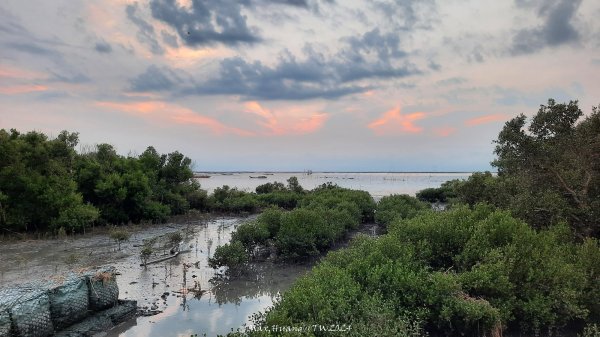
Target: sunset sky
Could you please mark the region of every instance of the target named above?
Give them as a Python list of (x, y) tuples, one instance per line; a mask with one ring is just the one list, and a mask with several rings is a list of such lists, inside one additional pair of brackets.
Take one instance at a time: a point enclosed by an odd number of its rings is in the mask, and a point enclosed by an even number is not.
[(3, 0), (0, 4), (0, 129), (39, 130), (52, 136), (64, 129), (79, 132), (81, 144), (111, 143), (123, 154), (139, 154), (150, 144), (163, 153), (179, 150), (194, 160), (196, 170), (422, 171), (469, 171), (490, 169), (495, 139), (505, 121), (520, 113), (531, 115), (550, 97), (560, 102), (577, 99), (586, 114), (600, 102), (600, 3), (596, 0), (437, 0), (370, 0), (161, 0), (139, 1), (115, 0), (61, 0), (43, 1)]

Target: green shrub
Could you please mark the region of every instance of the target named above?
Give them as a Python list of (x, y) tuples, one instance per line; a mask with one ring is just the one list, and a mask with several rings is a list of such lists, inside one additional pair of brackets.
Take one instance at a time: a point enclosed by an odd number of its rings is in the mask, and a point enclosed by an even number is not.
[(269, 232), (266, 226), (262, 223), (257, 221), (258, 222), (250, 222), (239, 225), (236, 229), (232, 234), (231, 239), (232, 242), (240, 242), (244, 247), (248, 253), (252, 252), (256, 246), (260, 245), (264, 245), (269, 237)]
[(67, 238), (67, 234), (65, 229), (64, 227), (60, 227), (57, 232), (57, 236), (59, 239), (63, 239)]
[(154, 242), (153, 241), (149, 241), (149, 242), (144, 243), (140, 252), (140, 257), (144, 266), (146, 266), (148, 262), (148, 260), (153, 253), (154, 251), (153, 246)]
[(144, 219), (150, 220), (154, 223), (162, 223), (166, 221), (168, 217), (171, 213), (170, 207), (159, 202), (153, 201), (147, 201), (144, 206), (142, 213)]
[(444, 195), (442, 190), (438, 188), (427, 188), (422, 190), (421, 190), (416, 193), (416, 197), (421, 201), (433, 203), (442, 201), (443, 200), (445, 201), (446, 199)]
[(177, 231), (176, 232), (172, 232), (167, 234), (167, 236), (168, 244), (173, 245), (175, 245), (183, 241), (183, 236), (181, 232)]
[(129, 232), (123, 229), (118, 229), (114, 228), (116, 229), (111, 230), (109, 234), (110, 238), (114, 240), (118, 245), (118, 250), (122, 249), (121, 248), (121, 243), (125, 241), (128, 241), (131, 235)]
[(250, 194), (242, 194), (244, 195), (233, 196), (226, 199), (223, 203), (223, 209), (229, 212), (236, 213), (252, 213), (258, 211), (258, 203), (254, 196)]
[(183, 214), (187, 212), (190, 208), (188, 200), (183, 196), (179, 194), (170, 192), (164, 195), (163, 198), (164, 198), (162, 202), (170, 208), (170, 214), (176, 215), (179, 214)]
[(197, 190), (193, 190), (186, 193), (185, 197), (191, 209), (196, 209), (202, 211), (206, 211), (209, 207), (207, 191), (198, 189)]
[(336, 267), (320, 265), (314, 268), (309, 276), (299, 278), (295, 284), (275, 306), (273, 310), (266, 315), (265, 325), (296, 325), (301, 324), (306, 325), (319, 324), (326, 325), (350, 322), (352, 315), (357, 309), (361, 295), (361, 287), (345, 269)]
[(387, 226), (396, 219), (402, 219), (411, 218), (418, 214), (419, 211), (429, 208), (426, 204), (413, 197), (406, 195), (390, 195), (382, 198), (377, 205), (375, 216), (375, 220), (376, 222)]
[(73, 231), (79, 231), (88, 227), (99, 218), (99, 213), (98, 209), (89, 204), (83, 204), (79, 205), (73, 206), (60, 211), (59, 216), (56, 220), (52, 221), (52, 228), (62, 228)]
[(584, 327), (584, 328), (581, 334), (578, 334), (578, 337), (600, 337), (600, 324), (589, 324)]
[(346, 208), (339, 207), (334, 209), (324, 210), (323, 209), (322, 213), (329, 226), (333, 228), (336, 232), (335, 237), (337, 239), (347, 232), (354, 229), (358, 228), (359, 224), (359, 220)]
[(286, 259), (298, 259), (318, 254), (317, 239), (322, 240), (328, 240), (332, 235), (329, 230), (326, 222), (317, 212), (305, 209), (297, 209), (282, 215), (281, 226), (275, 238), (275, 244), (281, 256)]
[[(300, 280), (259, 320), (258, 324), (299, 325), (314, 322), (342, 322), (358, 327), (354, 334), (377, 335), (368, 331), (367, 326), (384, 335), (405, 335), (406, 331), (413, 331), (473, 336), (482, 335), (500, 335), (506, 327), (529, 333), (553, 334), (569, 324), (597, 320), (600, 261), (600, 249), (596, 240), (589, 239), (580, 244), (574, 243), (572, 234), (567, 225), (557, 225), (546, 230), (536, 231), (506, 212), (480, 203), (472, 209), (464, 205), (445, 212), (427, 211), (409, 219), (399, 220), (393, 223), (388, 234), (377, 238), (357, 237), (348, 248), (330, 253), (307, 275)], [(301, 216), (296, 215), (300, 220), (328, 210), (315, 207)], [(380, 323), (375, 326), (367, 322), (368, 318)], [(346, 303), (340, 303), (341, 296), (346, 298)], [(293, 233), (297, 239), (303, 233)], [(307, 224), (311, 221), (295, 221)]]
[(234, 213), (244, 213), (242, 212), (250, 213), (258, 211), (259, 204), (257, 200), (256, 195), (249, 193), (224, 185), (224, 187), (216, 188), (211, 196), (209, 197), (208, 202), (210, 209), (216, 211)]
[(282, 211), (276, 208), (269, 208), (259, 215), (257, 222), (263, 224), (267, 230), (270, 238), (274, 238), (278, 232), (280, 228), (283, 214), (285, 214)]
[(597, 239), (587, 238), (577, 249), (575, 258), (578, 270), (585, 274), (585, 283), (583, 286), (583, 299), (590, 312), (590, 320), (600, 322), (600, 293), (600, 245)]
[(286, 190), (285, 185), (279, 182), (276, 182), (272, 183), (268, 183), (257, 186), (255, 190), (257, 194), (265, 194), (272, 193), (276, 191), (282, 191)]
[(299, 194), (304, 193), (304, 189), (300, 185), (297, 178), (298, 177), (292, 176), (287, 181), (288, 184), (287, 187), (288, 190)]
[(236, 272), (241, 270), (245, 265), (248, 261), (248, 257), (244, 247), (241, 242), (237, 241), (232, 241), (231, 243), (221, 246), (217, 247), (213, 256), (207, 260), (210, 267), (216, 269), (225, 266), (229, 268), (229, 270)]
[(420, 200), (425, 202), (434, 203), (440, 202), (441, 203), (448, 203), (452, 204), (457, 202), (458, 197), (457, 192), (458, 188), (465, 182), (461, 180), (455, 179), (453, 180), (447, 181), (441, 184), (441, 186), (437, 188), (427, 188), (417, 192), (416, 197)]
[(269, 193), (263, 194), (258, 194), (257, 199), (265, 206), (275, 206), (289, 210), (294, 209), (302, 198), (302, 194), (285, 190), (281, 191), (274, 191)]
[[(364, 191), (360, 191), (341, 188), (336, 185), (328, 184), (323, 184), (304, 197), (301, 203), (301, 207), (323, 207), (328, 208), (345, 207), (339, 205), (346, 204), (353, 204), (358, 208), (360, 217), (358, 220), (362, 223), (373, 222), (374, 212), (376, 205), (373, 199), (369, 193)], [(355, 209), (347, 209), (351, 214), (355, 216)]]

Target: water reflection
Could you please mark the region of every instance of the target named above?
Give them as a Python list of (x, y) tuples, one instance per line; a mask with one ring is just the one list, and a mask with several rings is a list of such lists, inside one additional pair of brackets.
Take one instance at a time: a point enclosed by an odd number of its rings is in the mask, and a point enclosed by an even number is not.
[(281, 292), (288, 289), (291, 284), (301, 275), (310, 270), (310, 265), (294, 265), (274, 264), (266, 262), (253, 265), (251, 271), (246, 274), (231, 280), (223, 279), (215, 281), (215, 285), (212, 289), (212, 294), (215, 300), (219, 304), (233, 303), (238, 304), (243, 300), (268, 297), (273, 299)]
[(281, 291), (287, 289), (300, 274), (308, 270), (308, 266), (291, 268), (275, 269), (271, 266), (260, 266), (261, 272), (230, 281), (217, 281), (211, 290), (199, 296), (192, 294), (171, 294), (165, 299), (165, 311), (155, 316), (147, 317), (138, 317), (135, 323), (131, 322), (108, 335), (113, 336), (189, 336), (194, 334), (212, 336), (219, 334), (225, 334), (250, 322), (249, 318), (255, 313), (262, 311), (270, 307)]
[(216, 247), (229, 241), (231, 233), (236, 226), (246, 220), (234, 219), (219, 219), (197, 227), (184, 243), (190, 247), (190, 252), (164, 262), (143, 267), (124, 265), (118, 267), (122, 274), (118, 279), (122, 298), (132, 298), (138, 300), (138, 305), (163, 311), (162, 313), (147, 317), (140, 317), (110, 332), (107, 336), (121, 336), (125, 337), (142, 336), (189, 336), (194, 334), (212, 336), (219, 334), (225, 334), (250, 322), (249, 318), (255, 313), (266, 310), (283, 290), (288, 289), (297, 277), (309, 270), (311, 265), (289, 266), (267, 262), (253, 264), (248, 272), (232, 280), (224, 278), (208, 267), (207, 260), (211, 253)]

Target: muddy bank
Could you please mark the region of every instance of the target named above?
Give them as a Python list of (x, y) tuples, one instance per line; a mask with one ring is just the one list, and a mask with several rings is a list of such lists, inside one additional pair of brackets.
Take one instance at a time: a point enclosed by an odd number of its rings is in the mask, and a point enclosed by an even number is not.
[[(114, 265), (119, 274), (117, 278), (121, 299), (137, 300), (139, 308), (156, 315), (132, 319), (113, 331), (108, 332), (110, 336), (168, 336), (191, 332), (200, 334), (205, 333), (209, 336), (228, 332), (241, 326), (248, 321), (249, 316), (270, 306), (278, 293), (288, 288), (298, 276), (310, 269), (310, 265), (296, 266), (268, 263), (253, 264), (248, 273), (231, 281), (223, 280), (212, 282), (216, 275), (215, 271), (208, 267), (207, 260), (218, 246), (229, 242), (231, 233), (236, 226), (253, 218), (222, 217), (158, 226), (129, 228), (131, 235), (129, 241), (121, 243), (121, 247), (105, 233), (82, 236), (74, 240), (34, 240), (15, 242), (4, 242), (0, 244), (0, 287), (35, 280), (93, 265)], [(182, 246), (187, 251), (174, 258), (142, 267), (140, 253), (145, 240), (178, 232), (182, 234)]]
[[(225, 217), (213, 218), (200, 217), (193, 220), (186, 220), (162, 225), (134, 226), (121, 227), (131, 233), (129, 241), (122, 243), (119, 251), (117, 243), (109, 237), (109, 228), (98, 228), (92, 233), (59, 239), (24, 240), (16, 241), (0, 241), (0, 286), (4, 286), (30, 279), (38, 279), (72, 270), (95, 265), (123, 263), (137, 259), (135, 263), (139, 263), (139, 247), (142, 243), (142, 240), (172, 232), (181, 231), (189, 228), (194, 229), (209, 223), (221, 222), (226, 227), (228, 222), (234, 221), (236, 223), (241, 221), (245, 218), (229, 218)], [(216, 240), (221, 242), (217, 235)]]

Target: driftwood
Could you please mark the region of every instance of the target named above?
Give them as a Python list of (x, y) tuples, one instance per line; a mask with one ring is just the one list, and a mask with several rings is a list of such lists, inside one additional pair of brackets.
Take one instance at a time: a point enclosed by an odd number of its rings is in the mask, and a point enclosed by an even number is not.
[(150, 264), (158, 263), (164, 261), (177, 257), (180, 253), (190, 252), (190, 250), (184, 250), (182, 251), (177, 251), (175, 254), (163, 257), (155, 260), (149, 261), (146, 263), (141, 263), (140, 266), (144, 266)]

